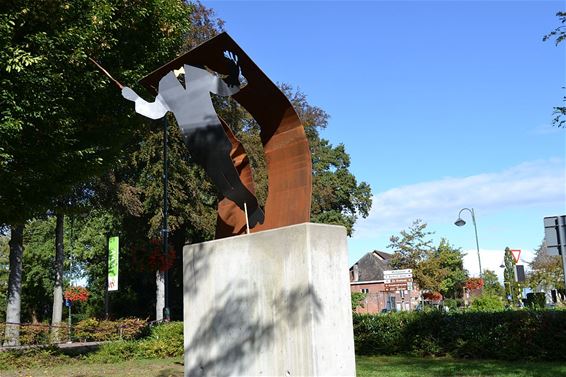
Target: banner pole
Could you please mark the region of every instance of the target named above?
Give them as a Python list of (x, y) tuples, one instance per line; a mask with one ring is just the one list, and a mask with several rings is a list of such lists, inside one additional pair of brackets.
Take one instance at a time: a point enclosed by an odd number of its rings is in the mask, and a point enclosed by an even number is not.
[(109, 316), (109, 289), (108, 291), (109, 285), (109, 272), (108, 274), (109, 268), (109, 233), (106, 233), (106, 251), (105, 266), (106, 264), (105, 273), (105, 296), (104, 303), (105, 319), (108, 320)]

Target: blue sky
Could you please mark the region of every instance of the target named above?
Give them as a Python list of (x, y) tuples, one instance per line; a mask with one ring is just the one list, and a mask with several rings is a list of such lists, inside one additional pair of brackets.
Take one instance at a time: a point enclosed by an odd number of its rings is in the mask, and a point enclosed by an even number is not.
[(321, 133), (334, 144), (344, 143), (351, 157), (351, 170), (359, 180), (368, 182), (372, 188), (374, 203), (370, 217), (357, 221), (355, 234), (349, 241), (350, 264), (372, 249), (387, 250), (388, 238), (419, 218), (427, 222), (436, 242), (443, 236), (466, 252), (465, 265), (473, 275), (478, 271), (474, 233), (469, 214), (462, 215), (469, 224), (461, 228), (452, 225), (460, 209), (466, 207), (475, 208), (483, 268), (499, 270), (505, 246), (523, 250), (523, 260), (528, 261), (543, 238), (542, 217), (566, 213), (565, 143), (566, 131), (551, 126), (552, 107), (559, 105), (565, 83), (565, 44), (557, 48), (552, 42), (542, 42), (542, 37), (559, 24), (555, 12), (565, 9), (565, 3), (554, 1), (347, 1), (274, 2), (204, 1), (226, 22), (225, 28), (273, 81), (291, 83), (307, 94), (310, 103), (324, 109), (331, 116), (328, 129)]

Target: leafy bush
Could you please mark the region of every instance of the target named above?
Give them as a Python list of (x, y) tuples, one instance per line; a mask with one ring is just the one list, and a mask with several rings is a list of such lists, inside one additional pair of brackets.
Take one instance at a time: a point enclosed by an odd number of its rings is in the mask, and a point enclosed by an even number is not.
[(544, 292), (539, 292), (535, 293), (528, 293), (527, 296), (527, 306), (531, 307), (532, 308), (538, 308), (540, 309), (545, 307), (546, 303), (546, 296)]
[(444, 307), (448, 307), (450, 310), (454, 310), (458, 308), (458, 305), (459, 303), (457, 299), (444, 299), (443, 301), (443, 305)]
[(141, 356), (145, 358), (172, 357), (182, 356), (184, 352), (183, 323), (181, 322), (169, 322), (151, 328), (150, 336), (147, 338), (140, 341), (139, 346)]
[[(0, 370), (7, 369), (52, 366), (76, 362), (80, 360), (95, 363), (113, 363), (135, 359), (161, 358), (168, 357), (179, 357), (183, 355), (184, 348), (183, 341), (183, 322), (171, 322), (152, 327), (145, 338), (136, 340), (120, 340), (104, 343), (95, 351), (91, 351), (86, 355), (73, 354), (73, 358), (63, 353), (67, 351), (52, 346), (32, 348), (25, 350), (7, 350), (0, 353)], [(117, 324), (130, 325), (123, 328), (136, 329), (129, 333), (123, 332), (123, 338), (131, 339), (141, 335), (146, 328), (145, 321), (132, 318), (115, 322), (105, 321), (99, 321), (92, 319), (82, 321), (80, 329), (88, 336), (94, 336), (92, 329), (101, 329), (110, 337), (114, 337)]]
[(360, 355), (396, 354), (441, 356), (448, 355), (455, 357), (470, 358), (548, 360), (566, 360), (566, 311), (546, 311), (522, 310), (515, 311), (479, 312), (480, 311), (443, 313), (439, 311), (393, 313), (386, 316), (380, 315), (354, 314), (354, 329), (356, 353)]
[(505, 306), (502, 300), (499, 296), (491, 294), (485, 294), (485, 293), (473, 299), (471, 306), (472, 310), (481, 311), (497, 311), (504, 310)]
[(146, 321), (135, 318), (129, 318), (113, 321), (104, 320), (100, 321), (94, 318), (88, 318), (77, 323), (73, 328), (73, 332), (74, 338), (83, 341), (102, 341), (125, 340), (137, 339), (142, 333), (147, 324)]
[(366, 298), (366, 294), (362, 292), (352, 292), (351, 295), (351, 303), (352, 311), (355, 311), (357, 307), (361, 306), (362, 308), (365, 298)]
[(12, 369), (56, 366), (66, 364), (72, 362), (71, 358), (62, 354), (56, 347), (47, 347), (45, 348), (35, 348), (20, 350), (7, 350), (0, 352), (0, 370)]
[(183, 355), (184, 348), (183, 341), (183, 322), (171, 322), (152, 327), (148, 337), (140, 340), (130, 341), (119, 341), (102, 344), (98, 351), (92, 354), (88, 355), (87, 359), (91, 362), (102, 363), (113, 363), (126, 360), (137, 359), (172, 357), (178, 357)]

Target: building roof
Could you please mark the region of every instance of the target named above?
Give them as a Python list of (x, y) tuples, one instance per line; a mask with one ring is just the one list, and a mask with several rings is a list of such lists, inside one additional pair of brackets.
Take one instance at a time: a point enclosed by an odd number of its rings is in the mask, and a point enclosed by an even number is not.
[(389, 264), (389, 260), (392, 256), (392, 254), (381, 251), (375, 250), (366, 254), (355, 263), (350, 269), (351, 272), (357, 264), (357, 269), (358, 279), (355, 281), (370, 281), (383, 280), (383, 270), (390, 270)]

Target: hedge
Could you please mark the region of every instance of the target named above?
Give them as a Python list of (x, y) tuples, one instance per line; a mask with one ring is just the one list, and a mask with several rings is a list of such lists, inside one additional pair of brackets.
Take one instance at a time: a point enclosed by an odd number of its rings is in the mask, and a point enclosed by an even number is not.
[(439, 311), (390, 313), (386, 315), (354, 314), (354, 328), (356, 355), (386, 355), (397, 354), (441, 356), (447, 355), (463, 358), (515, 360), (519, 359), (532, 360), (566, 360), (566, 311), (538, 310), (523, 310), (517, 311), (444, 313)]
[[(182, 357), (184, 352), (183, 337), (183, 322), (171, 322), (153, 326), (147, 330), (144, 338), (132, 340), (120, 340), (104, 343), (97, 348), (83, 348), (78, 352), (69, 353), (69, 349), (62, 349), (55, 346), (38, 347), (18, 349), (9, 349), (0, 352), (0, 376), (3, 375), (2, 370), (26, 368), (37, 368), (86, 362), (91, 363), (115, 363), (135, 359), (144, 359), (174, 357)], [(114, 337), (114, 332), (109, 332), (110, 336)], [(104, 328), (109, 327), (103, 324)]]

